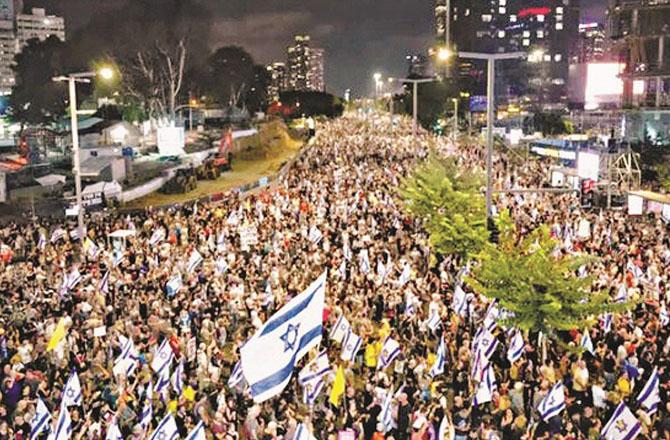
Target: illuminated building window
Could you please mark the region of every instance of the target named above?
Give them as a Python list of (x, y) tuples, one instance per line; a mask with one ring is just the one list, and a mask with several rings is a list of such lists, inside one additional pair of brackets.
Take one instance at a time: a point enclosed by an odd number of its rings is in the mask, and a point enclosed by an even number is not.
[(515, 15), (511, 15), (510, 18), (510, 22), (514, 23), (517, 22), (517, 16)]
[(499, 0), (499, 5), (502, 6), (506, 6), (506, 0)]
[(529, 46), (530, 44), (530, 40), (528, 39), (523, 39), (523, 46)]
[(543, 56), (545, 62), (550, 62), (551, 60), (551, 55), (547, 54), (545, 54), (544, 57)]
[(482, 21), (485, 22), (491, 22), (492, 20), (492, 15), (488, 14), (483, 14), (482, 17)]
[(500, 7), (499, 10), (499, 14), (506, 14), (506, 8), (504, 7)]
[(555, 62), (560, 62), (562, 59), (562, 54), (555, 54), (554, 58)]
[(530, 31), (523, 31), (523, 37), (525, 38), (529, 38), (530, 36)]
[(557, 7), (556, 10), (556, 14), (563, 14), (563, 7)]
[(498, 38), (504, 38), (506, 33), (505, 32), (504, 30), (500, 30), (499, 32), (498, 30)]
[(537, 30), (537, 37), (540, 39), (544, 38), (544, 30)]
[(558, 30), (563, 30), (563, 23), (559, 23), (561, 22), (557, 23), (556, 22), (555, 29)]
[(464, 13), (464, 16), (469, 16), (470, 14), (470, 10), (471, 9), (467, 8)]
[(544, 22), (545, 20), (545, 16), (540, 14), (541, 15), (537, 15), (537, 21), (540, 22)]

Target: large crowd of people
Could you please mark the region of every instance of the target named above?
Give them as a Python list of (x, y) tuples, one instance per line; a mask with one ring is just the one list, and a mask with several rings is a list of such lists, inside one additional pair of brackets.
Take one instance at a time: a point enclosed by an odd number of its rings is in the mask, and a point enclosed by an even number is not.
[[(0, 263), (0, 363), (0, 438), (148, 439), (167, 414), (173, 414), (181, 439), (202, 422), (206, 438), (264, 440), (302, 438), (297, 427), (306, 427), (316, 439), (529, 439), (533, 438), (596, 439), (619, 403), (624, 401), (641, 423), (641, 438), (670, 440), (669, 362), (670, 343), (665, 307), (670, 265), (670, 239), (666, 226), (657, 218), (631, 218), (621, 212), (585, 212), (575, 195), (533, 194), (500, 196), (496, 201), (498, 211), (509, 210), (521, 234), (547, 223), (564, 253), (583, 253), (600, 257), (583, 270), (596, 277), (596, 287), (637, 302), (635, 308), (586, 330), (594, 348), (583, 353), (549, 340), (546, 356), (538, 344), (538, 335), (525, 335), (522, 357), (511, 363), (505, 354), (511, 342), (502, 325), (491, 330), (500, 344), (489, 359), (496, 386), (488, 402), (473, 401), (479, 385), (473, 374), (473, 342), (491, 304), (464, 287), (470, 302), (466, 314), (458, 314), (451, 305), (464, 261), (450, 256), (434, 257), (420, 219), (409, 217), (397, 192), (402, 180), (431, 149), (455, 156), (464, 168), (484, 165), (484, 149), (465, 140), (458, 147), (424, 132), (414, 139), (408, 120), (371, 115), (349, 114), (321, 125), (315, 139), (285, 175), (272, 186), (250, 194), (228, 193), (223, 200), (123, 215), (111, 213), (86, 219), (85, 239), (79, 238), (75, 226), (49, 221), (0, 228), (0, 243), (10, 251)], [(280, 395), (256, 405), (243, 381), (231, 381), (242, 344), (277, 310), (324, 272), (328, 271), (323, 341), (297, 368), (325, 349), (333, 369), (315, 402), (306, 405), (296, 375)], [(547, 177), (540, 162), (513, 160), (500, 152), (495, 159), (495, 184), (499, 189), (541, 186)], [(327, 336), (337, 319), (344, 315), (363, 342), (353, 361), (341, 361), (341, 344)], [(564, 385), (566, 409), (546, 422), (537, 411), (540, 403), (558, 381)], [(653, 415), (637, 403), (637, 395), (655, 369), (660, 377), (660, 404)], [(382, 344), (389, 335), (400, 344), (401, 353), (388, 368), (377, 368)], [(344, 370), (346, 387), (338, 406), (329, 401), (330, 387), (338, 365)], [(431, 375), (440, 339), (445, 340), (444, 372)], [(586, 329), (576, 329), (566, 336), (568, 345), (580, 346)], [(49, 413), (48, 428), (36, 431), (42, 404)], [(67, 395), (75, 374), (81, 384), (80, 400)], [(64, 409), (69, 413), (71, 429), (66, 435), (58, 431)], [(166, 372), (154, 368), (165, 349), (171, 353)], [(110, 233), (129, 230), (126, 238), (110, 239)], [(440, 316), (440, 325), (430, 328), (426, 323), (433, 316)], [(392, 401), (390, 422), (383, 413)]]

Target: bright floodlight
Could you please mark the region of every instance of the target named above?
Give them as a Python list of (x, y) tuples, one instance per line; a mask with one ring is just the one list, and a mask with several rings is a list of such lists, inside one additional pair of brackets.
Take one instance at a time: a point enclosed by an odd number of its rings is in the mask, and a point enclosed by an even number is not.
[(438, 50), (437, 55), (438, 60), (443, 61), (443, 62), (448, 60), (452, 55), (452, 51), (445, 47), (443, 47)]
[(382, 74), (380, 73), (375, 73), (373, 76), (374, 80), (377, 82), (379, 82), (381, 80), (382, 76)]
[(98, 73), (102, 79), (107, 80), (111, 80), (114, 76), (114, 72), (112, 68), (108, 67), (104, 67), (100, 69)]

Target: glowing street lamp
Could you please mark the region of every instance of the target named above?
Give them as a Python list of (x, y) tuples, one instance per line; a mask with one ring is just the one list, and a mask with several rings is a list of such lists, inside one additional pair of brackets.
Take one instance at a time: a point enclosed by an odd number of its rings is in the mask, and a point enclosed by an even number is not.
[(449, 48), (445, 47), (441, 47), (438, 51), (437, 53), (437, 57), (440, 62), (447, 62), (454, 54)]
[(76, 87), (76, 83), (90, 83), (92, 78), (99, 76), (103, 80), (108, 81), (115, 77), (114, 70), (110, 67), (106, 66), (94, 71), (73, 73), (52, 78), (53, 81), (62, 82), (68, 82), (69, 94), (69, 105), (71, 125), (71, 131), (73, 147), (73, 171), (75, 179), (75, 186), (78, 222), (78, 235), (80, 243), (84, 244), (84, 227), (83, 220), (84, 210), (82, 204), (81, 166), (80, 161), (78, 130)]

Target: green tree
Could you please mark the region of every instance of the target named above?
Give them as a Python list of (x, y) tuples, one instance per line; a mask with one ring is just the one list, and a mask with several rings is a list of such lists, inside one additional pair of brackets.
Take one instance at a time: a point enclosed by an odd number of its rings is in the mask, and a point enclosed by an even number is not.
[(480, 252), (490, 236), (486, 227), (486, 216), (485, 199), (480, 190), (483, 184), (483, 176), (478, 172), (460, 165), (452, 158), (439, 159), (435, 154), (431, 154), (427, 160), (414, 171), (412, 175), (402, 182), (400, 192), (406, 202), (406, 208), (412, 214), (423, 219), (430, 236), (431, 243), (436, 252), (446, 255), (453, 254), (468, 258)]
[(223, 105), (240, 107), (246, 102), (244, 98), (255, 82), (254, 59), (244, 48), (237, 46), (226, 46), (218, 49), (210, 56), (207, 62), (207, 73), (204, 81), (205, 93), (214, 97)]
[(497, 299), (501, 307), (514, 313), (507, 321), (511, 325), (525, 331), (540, 332), (556, 339), (558, 331), (590, 328), (601, 313), (626, 311), (632, 305), (627, 303), (613, 303), (608, 292), (592, 290), (594, 278), (590, 276), (582, 277), (575, 276), (578, 268), (593, 261), (592, 257), (558, 256), (554, 253), (558, 242), (550, 236), (548, 227), (543, 226), (521, 237), (506, 213), (502, 213), (498, 222), (500, 233), (500, 242), (498, 246), (487, 244), (477, 257), (478, 261), (465, 281), (477, 292), (491, 299)]

